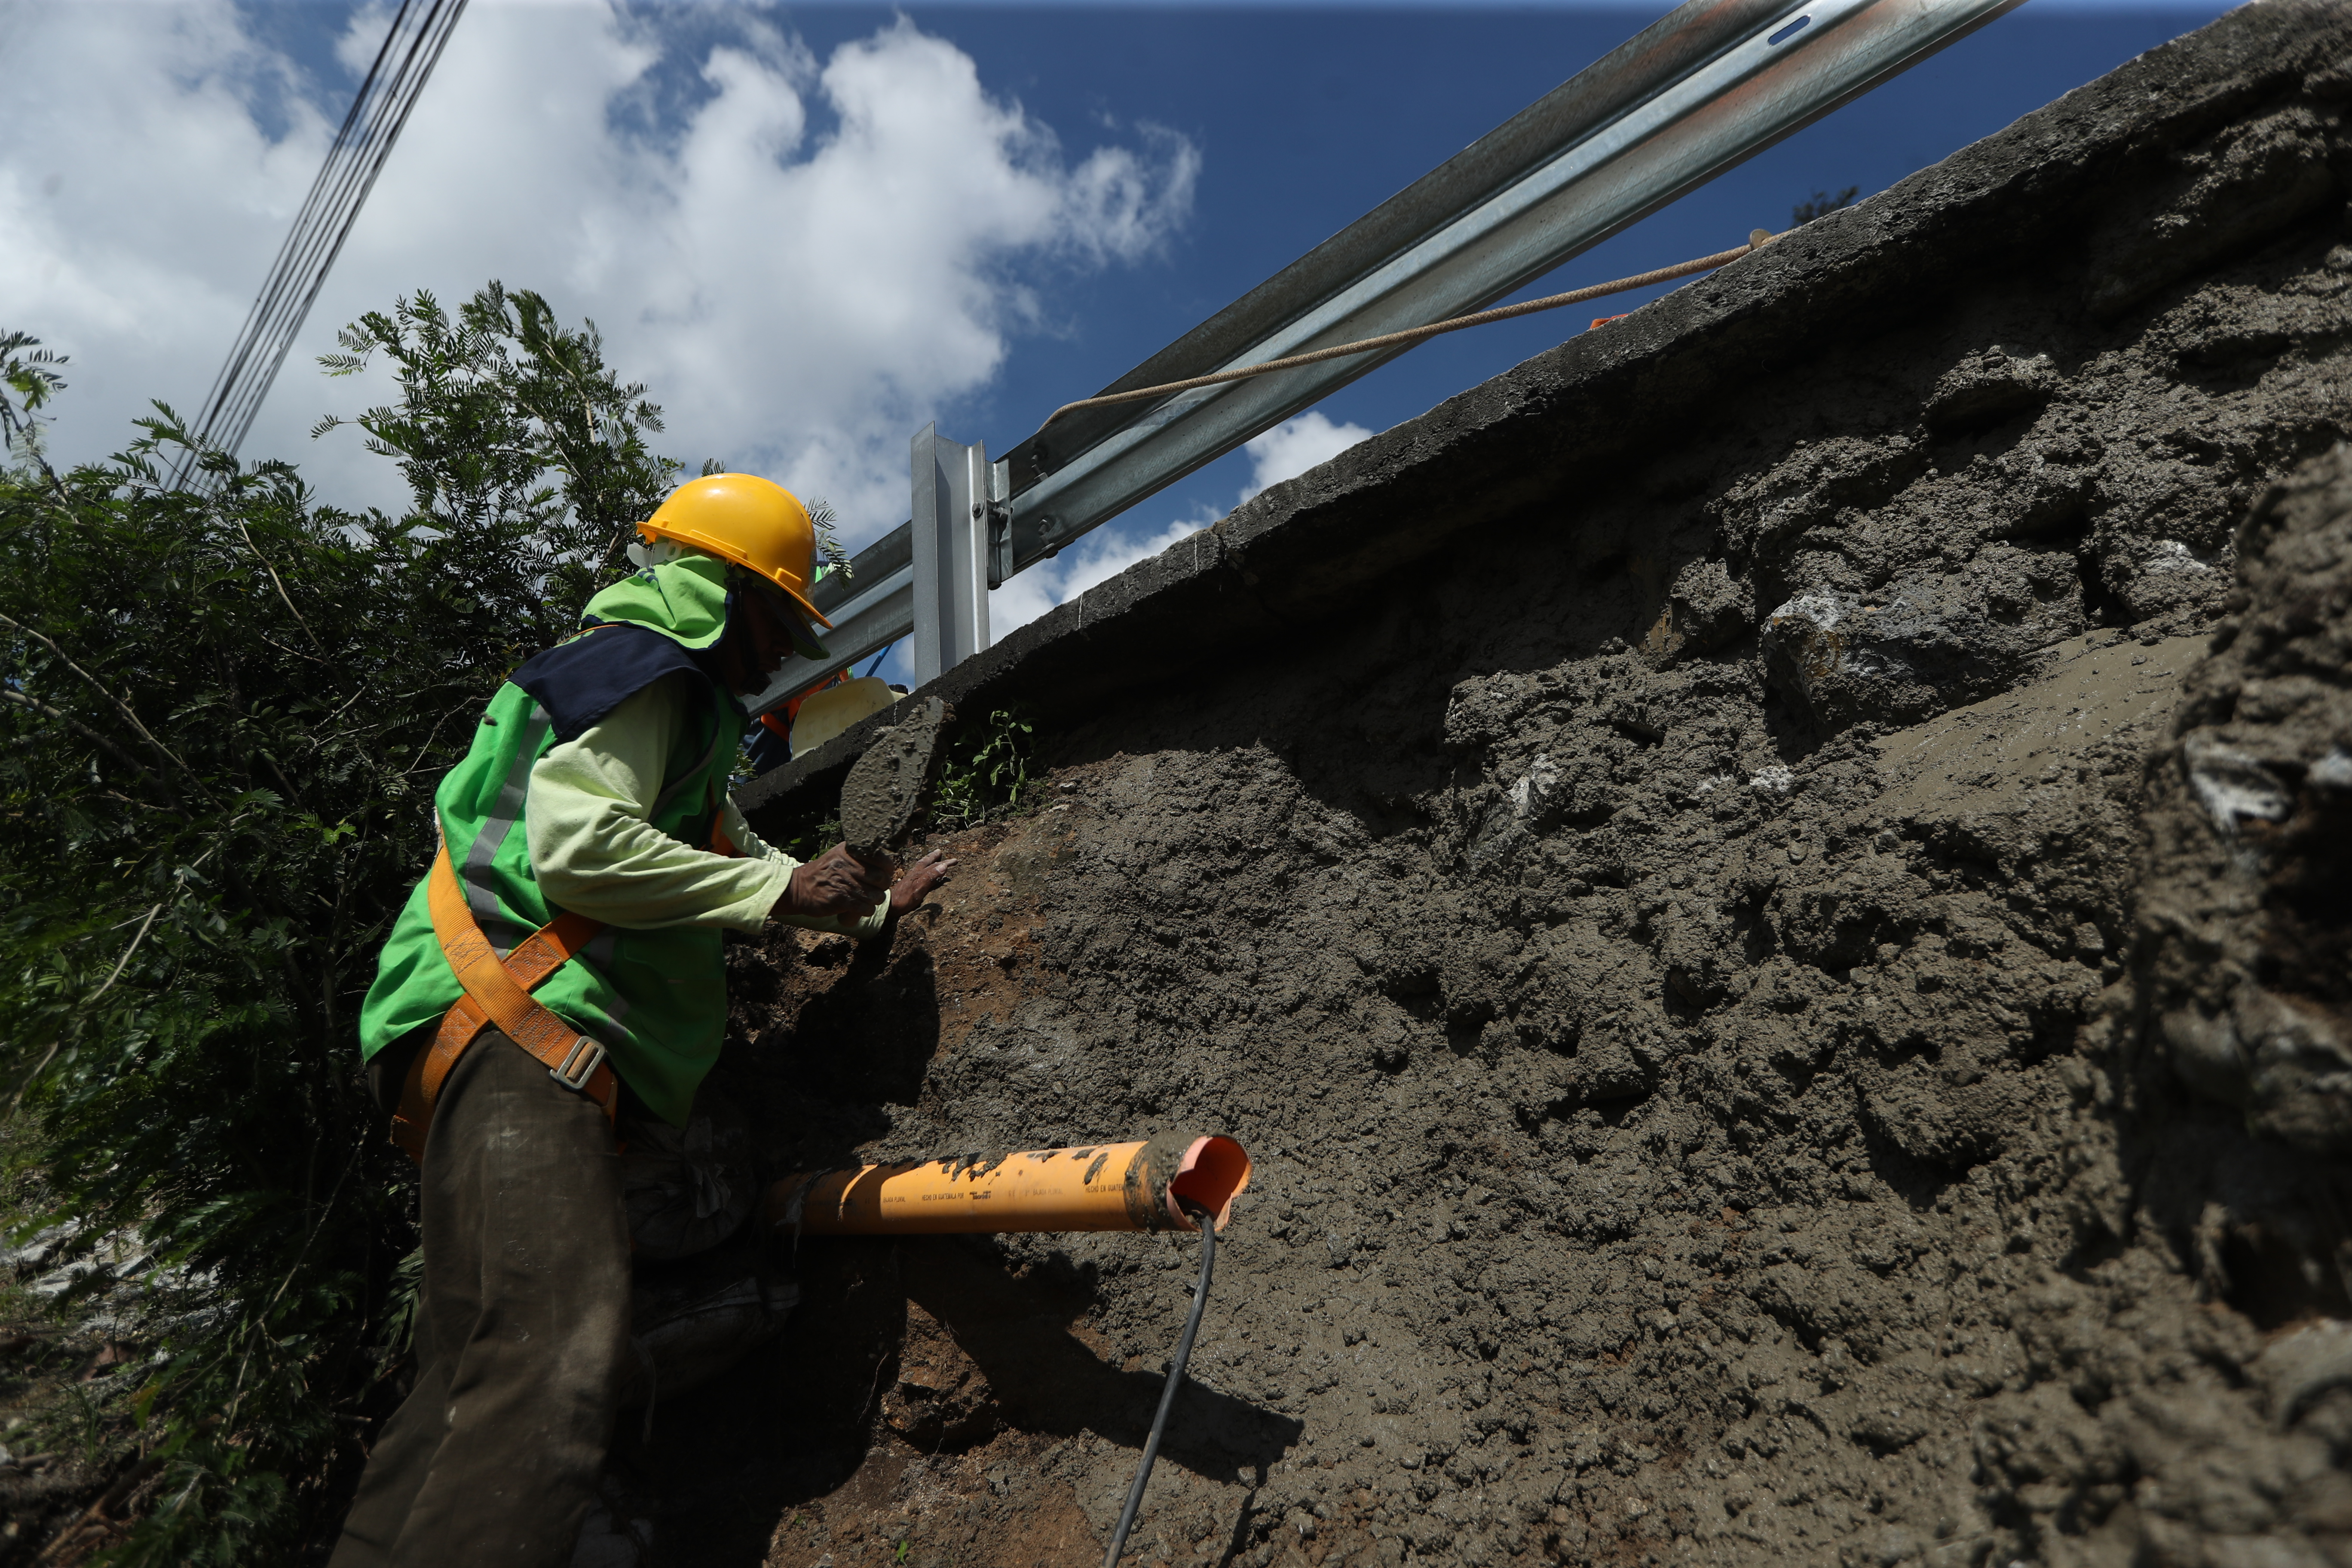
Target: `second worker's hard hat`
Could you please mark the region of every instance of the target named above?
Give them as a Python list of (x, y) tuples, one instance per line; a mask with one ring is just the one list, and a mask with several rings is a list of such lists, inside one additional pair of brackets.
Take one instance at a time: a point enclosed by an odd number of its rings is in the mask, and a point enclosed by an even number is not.
[(767, 479), (738, 472), (703, 476), (677, 488), (638, 530), (646, 541), (660, 539), (698, 550), (749, 570), (775, 585), (821, 626), (832, 625), (814, 606), (808, 594), (814, 576), (815, 531), (804, 506), (789, 491)]

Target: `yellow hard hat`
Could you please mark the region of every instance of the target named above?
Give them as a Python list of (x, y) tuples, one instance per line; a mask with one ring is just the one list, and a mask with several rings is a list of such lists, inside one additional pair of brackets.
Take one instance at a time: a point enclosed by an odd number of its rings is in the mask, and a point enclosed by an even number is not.
[(773, 584), (821, 626), (832, 626), (812, 603), (807, 594), (814, 574), (815, 531), (804, 507), (790, 491), (761, 477), (725, 472), (697, 479), (678, 488), (638, 530), (644, 540), (666, 539), (741, 566)]

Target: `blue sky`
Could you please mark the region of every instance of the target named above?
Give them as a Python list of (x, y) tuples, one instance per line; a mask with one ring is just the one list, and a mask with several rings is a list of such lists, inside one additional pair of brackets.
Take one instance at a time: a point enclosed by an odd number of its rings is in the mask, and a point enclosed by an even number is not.
[[(493, 275), (547, 291), (565, 315), (596, 314), (625, 372), (646, 377), (674, 413), (667, 447), (691, 462), (715, 455), (833, 495), (860, 543), (903, 519), (903, 439), (923, 417), (1002, 453), (1057, 404), (1091, 393), (1645, 26), (1661, 7), (1408, 5), (815, 5), (506, 6), (477, 0), (246, 454), (299, 459), (331, 495), (387, 500), (349, 452), (322, 452), (295, 434), (355, 394), (306, 372), (338, 321), (422, 283), (455, 294)], [(110, 447), (143, 395), (196, 403), (387, 15), (324, 0), (176, 0), (62, 7), (0, 0), (0, 35), (37, 77), (70, 75), (76, 52), (114, 58), (116, 72), (28, 105), (31, 132), (0, 153), (0, 232), (31, 240), (0, 268), (9, 321), (74, 352), (79, 374), (56, 435), (75, 457)], [(2226, 8), (2035, 1), (1532, 286), (1542, 293), (1725, 248), (1821, 189), (1876, 191)], [(1546, 348), (1632, 298), (1437, 339), (1327, 400), (1314, 427), (1229, 457), (1132, 512), (1003, 605), (1003, 620), (1033, 615), (1179, 527), (1201, 525), (1351, 434), (1387, 428)], [(143, 192), (122, 184), (126, 154), (195, 141), (207, 160)], [(139, 216), (195, 196), (183, 219), (142, 229)], [(713, 193), (702, 205), (643, 193), (666, 183)], [(760, 153), (806, 177), (780, 184), (754, 164)], [(119, 143), (90, 136), (92, 115), (119, 121)], [(632, 259), (660, 248), (667, 259), (640, 276)], [(866, 149), (825, 163), (830, 138)]]

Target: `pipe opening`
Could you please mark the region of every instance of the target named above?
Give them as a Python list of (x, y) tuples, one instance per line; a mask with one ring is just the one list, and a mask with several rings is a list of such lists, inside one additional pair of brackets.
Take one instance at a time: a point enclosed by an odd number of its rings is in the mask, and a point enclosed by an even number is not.
[(1208, 1211), (1221, 1232), (1228, 1226), (1233, 1200), (1246, 1187), (1253, 1169), (1248, 1155), (1235, 1140), (1220, 1135), (1198, 1138), (1189, 1146), (1169, 1187), (1170, 1213), (1184, 1229), (1199, 1229), (1182, 1211), (1178, 1200), (1187, 1200)]

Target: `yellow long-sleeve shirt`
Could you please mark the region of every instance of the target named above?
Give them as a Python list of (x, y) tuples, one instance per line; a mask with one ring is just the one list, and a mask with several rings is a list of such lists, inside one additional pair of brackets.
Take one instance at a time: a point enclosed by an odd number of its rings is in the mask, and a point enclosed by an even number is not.
[[(720, 828), (741, 853), (731, 858), (684, 844), (649, 825), (670, 758), (692, 742), (693, 714), (706, 700), (682, 673), (673, 674), (635, 693), (572, 740), (551, 747), (531, 768), (525, 817), (532, 873), (550, 902), (592, 919), (631, 930), (697, 925), (755, 933), (771, 917), (798, 861), (754, 834), (730, 799), (721, 808)], [(778, 915), (785, 922), (863, 938), (879, 931), (887, 916), (887, 900), (861, 921)]]

